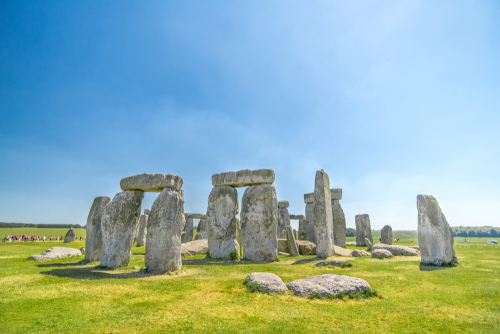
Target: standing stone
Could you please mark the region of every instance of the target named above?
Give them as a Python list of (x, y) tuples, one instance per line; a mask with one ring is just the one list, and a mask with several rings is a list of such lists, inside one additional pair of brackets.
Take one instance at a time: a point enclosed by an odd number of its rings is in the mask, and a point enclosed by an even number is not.
[(373, 250), (373, 246), (369, 239), (367, 238), (365, 238), (365, 243), (368, 248), (368, 251), (372, 251)]
[(317, 256), (321, 258), (326, 258), (334, 254), (334, 246), (333, 223), (330, 186), (328, 174), (322, 170), (316, 172), (314, 199), (314, 224)]
[(293, 256), (299, 256), (299, 251), (297, 243), (291, 227), (292, 226), (286, 226), (285, 228), (287, 241), (288, 243), (289, 254)]
[(307, 234), (306, 229), (307, 221), (304, 219), (300, 219), (299, 221), (299, 225), (298, 240), (307, 240)]
[(74, 242), (75, 240), (75, 232), (74, 228), (70, 228), (68, 232), (66, 234), (64, 240), (65, 243)]
[(212, 190), (209, 196), (207, 211), (208, 241), (210, 258), (221, 258), (230, 259), (233, 252), (239, 253), (239, 245), (236, 239), (238, 221), (236, 215), (239, 211), (238, 197), (237, 190), (229, 186), (215, 186)]
[(116, 194), (112, 200), (106, 207), (103, 213), (101, 222), (102, 226), (103, 244), (103, 249), (101, 257), (101, 267), (117, 268), (121, 266), (127, 266), (130, 262), (134, 233), (138, 224), (141, 211), (141, 203), (144, 196), (144, 191), (124, 191)]
[(447, 221), (447, 220), (439, 206), (437, 201), (432, 195), (417, 195), (418, 221), (418, 241), (421, 258), (421, 264), (427, 264), (441, 266), (450, 265), (457, 261), (453, 246), (454, 243), (453, 232)]
[(186, 222), (183, 230), (185, 233), (181, 241), (183, 243), (189, 242), (193, 240), (193, 218), (185, 216), (185, 220)]
[(183, 190), (176, 188), (165, 188), (159, 195), (153, 204), (148, 219), (148, 225), (146, 243), (145, 263), (147, 271), (158, 273), (164, 273), (168, 271), (174, 271), (182, 269), (181, 252), (181, 234), (185, 223)]
[(106, 196), (101, 196), (95, 198), (91, 207), (88, 217), (86, 225), (86, 235), (85, 260), (89, 262), (98, 261), (100, 260), (102, 252), (103, 242), (101, 225), (101, 221), (102, 215), (106, 206), (110, 203), (111, 199)]
[(381, 243), (389, 245), (393, 244), (392, 243), (392, 230), (391, 226), (387, 225), (386, 225), (382, 228), (381, 233)]
[(288, 209), (289, 205), (289, 201), (279, 201), (278, 204), (279, 213), (278, 220), (278, 231), (277, 229), (278, 236), (281, 236), (283, 231), (285, 231), (285, 227), (290, 225), (290, 215)]
[(362, 214), (360, 215), (356, 215), (355, 217), (356, 229), (356, 246), (367, 246), (365, 240), (366, 237), (373, 245), (373, 239), (371, 231), (371, 226), (369, 216), (368, 214)]
[(307, 220), (306, 227), (306, 240), (315, 243), (315, 233), (314, 228), (315, 230), (314, 219), (314, 203), (308, 203), (307, 202), (305, 212), (306, 210), (306, 222)]
[(278, 203), (276, 191), (274, 185), (270, 184), (264, 184), (260, 185), (255, 185), (251, 186), (246, 189), (242, 199), (241, 226), (242, 224), (242, 241), (246, 259), (257, 261), (274, 261), (277, 257), (277, 231), (278, 209)]
[(333, 223), (334, 243), (337, 246), (344, 248), (346, 247), (345, 243), (346, 229), (346, 222), (345, 215), (341, 206), (339, 200), (335, 199), (336, 200), (332, 200), (332, 209)]
[(296, 229), (293, 229), (293, 234), (296, 239), (297, 241), (298, 239), (298, 234)]
[(201, 220), (200, 218), (197, 228), (197, 233), (195, 237), (195, 240), (208, 239), (207, 223), (207, 219), (206, 218), (202, 218)]
[(136, 247), (141, 247), (145, 245), (146, 244), (147, 228), (149, 210), (145, 209), (143, 215), (141, 215), (139, 225), (139, 229), (138, 233)]

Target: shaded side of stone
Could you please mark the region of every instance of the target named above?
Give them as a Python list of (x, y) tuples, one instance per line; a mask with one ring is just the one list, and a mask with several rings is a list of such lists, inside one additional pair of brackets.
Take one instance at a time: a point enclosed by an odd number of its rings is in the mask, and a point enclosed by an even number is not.
[(102, 215), (106, 206), (110, 203), (111, 199), (107, 196), (101, 196), (95, 198), (91, 207), (87, 220), (86, 227), (85, 260), (89, 262), (99, 261), (101, 257), (103, 245), (102, 231), (101, 224)]
[[(333, 225), (334, 245), (345, 248), (346, 226), (346, 221), (344, 212), (340, 204), (339, 200), (335, 199), (332, 202), (332, 211)], [(331, 190), (336, 190), (335, 188)]]
[(369, 216), (368, 214), (363, 214), (361, 215), (356, 215), (355, 217), (356, 229), (356, 246), (367, 246), (365, 240), (366, 237), (373, 245), (373, 239), (371, 231), (371, 226)]
[(147, 228), (148, 219), (148, 215), (144, 214), (140, 217), (139, 225), (139, 229), (136, 244), (137, 247), (141, 247), (145, 245), (146, 244)]
[(193, 218), (189, 217), (188, 219), (185, 215), (185, 220), (186, 222), (184, 226), (183, 232), (185, 232), (183, 235), (181, 242), (183, 243), (192, 241), (193, 239)]
[(305, 210), (306, 212), (306, 222), (305, 226), (306, 232), (306, 238), (305, 240), (315, 243), (315, 235), (314, 214), (314, 204), (312, 203), (308, 203)]
[(284, 292), (288, 290), (286, 286), (283, 282), (280, 277), (272, 273), (262, 272), (256, 272), (248, 275), (246, 279), (246, 284), (257, 284), (259, 292), (274, 293)]
[(393, 244), (392, 243), (392, 230), (391, 226), (387, 225), (386, 225), (382, 228), (381, 233), (381, 243), (389, 245)]

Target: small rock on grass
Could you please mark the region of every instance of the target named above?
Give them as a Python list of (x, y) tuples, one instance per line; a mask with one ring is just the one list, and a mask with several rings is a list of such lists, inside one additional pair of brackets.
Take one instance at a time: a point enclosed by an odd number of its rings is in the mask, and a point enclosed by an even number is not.
[(280, 277), (272, 273), (259, 272), (255, 272), (248, 275), (244, 284), (248, 286), (250, 285), (254, 285), (258, 286), (258, 292), (269, 292), (273, 293), (284, 292), (288, 290), (286, 286), (283, 282)]
[(353, 251), (352, 249), (351, 256), (356, 257), (370, 256), (370, 253), (366, 251), (362, 250), (354, 249)]
[(389, 258), (393, 256), (391, 252), (387, 250), (383, 249), (374, 249), (372, 253), (372, 258), (382, 259), (385, 258)]
[(321, 261), (316, 263), (315, 266), (319, 267), (328, 266), (338, 266), (338, 267), (342, 266), (342, 264), (348, 265), (350, 263), (346, 260), (335, 260), (333, 261)]

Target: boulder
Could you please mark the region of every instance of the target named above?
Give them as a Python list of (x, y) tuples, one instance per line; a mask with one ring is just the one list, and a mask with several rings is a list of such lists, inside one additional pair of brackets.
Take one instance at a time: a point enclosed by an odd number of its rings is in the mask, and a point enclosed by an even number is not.
[(313, 243), (308, 241), (302, 240), (298, 240), (296, 241), (299, 249), (299, 254), (302, 255), (316, 255), (316, 245)]
[(373, 245), (373, 250), (380, 249), (384, 249), (392, 253), (392, 255), (399, 256), (415, 256), (420, 255), (418, 251), (412, 248), (404, 246), (394, 245), (379, 244), (381, 243)]
[(181, 252), (181, 234), (185, 223), (184, 208), (184, 197), (182, 189), (174, 188), (165, 188), (159, 195), (153, 203), (148, 219), (148, 225), (146, 241), (145, 264), (148, 272), (163, 273), (182, 269)]
[(75, 240), (75, 236), (76, 236), (74, 228), (70, 228), (68, 232), (66, 234), (64, 240), (65, 243), (74, 242)]
[(369, 216), (368, 214), (362, 214), (360, 215), (356, 215), (355, 217), (356, 229), (356, 246), (367, 246), (365, 240), (366, 237), (373, 245), (373, 239), (371, 231), (371, 226)]
[(238, 256), (240, 247), (236, 240), (237, 234), (238, 222), (236, 216), (239, 211), (239, 207), (237, 190), (232, 187), (226, 186), (218, 186), (213, 188), (209, 196), (207, 211), (208, 243), (210, 257), (217, 258), (230, 259), (232, 253), (236, 251)]
[(351, 251), (351, 256), (354, 257), (358, 257), (371, 256), (371, 254), (369, 252), (362, 250), (355, 249)]
[(288, 247), (290, 255), (295, 256), (299, 256), (299, 251), (294, 234), (293, 233), (291, 226), (286, 226), (285, 228), (288, 245)]
[(365, 243), (368, 248), (368, 251), (372, 251), (373, 250), (373, 246), (369, 239), (367, 238), (365, 238)]
[(76, 256), (80, 256), (83, 254), (80, 250), (72, 248), (62, 247), (53, 247), (40, 254), (37, 254), (30, 256), (30, 259), (40, 261), (51, 260), (61, 258)]
[(208, 244), (208, 240), (206, 239), (202, 239), (198, 240), (195, 240), (190, 242), (184, 243), (181, 244), (181, 257), (191, 256), (195, 255), (206, 254), (207, 250), (209, 249)]
[(130, 261), (134, 235), (138, 224), (141, 211), (141, 203), (144, 196), (144, 191), (124, 191), (116, 194), (112, 200), (105, 208), (101, 219), (103, 242), (103, 248), (100, 262), (103, 267), (115, 268), (128, 265)]
[[(338, 199), (332, 199), (332, 212), (333, 226), (334, 244), (337, 246), (346, 248), (345, 247), (346, 225), (346, 221), (344, 212), (342, 208)], [(340, 199), (341, 195), (342, 189), (330, 189), (333, 190), (340, 190)], [(339, 197), (337, 193), (335, 194)]]
[(181, 241), (182, 243), (189, 242), (193, 240), (193, 218), (185, 216), (185, 223), (183, 231), (186, 234), (183, 234)]
[(332, 261), (321, 261), (316, 263), (315, 266), (320, 267), (322, 267), (327, 266), (325, 267), (332, 266), (337, 266), (339, 267), (343, 265), (341, 264), (348, 264), (350, 263), (346, 260), (336, 260)]
[(242, 239), (243, 248), (245, 253), (245, 258), (254, 261), (272, 261), (276, 260), (278, 251), (277, 236), (278, 202), (275, 187), (271, 184), (252, 185), (246, 189), (242, 198), (242, 210), (240, 216), (241, 217)]
[(330, 274), (326, 274), (324, 275), (314, 276), (296, 280), (286, 284), (287, 288), (293, 291), (294, 295), (299, 296), (308, 296), (316, 293), (324, 297), (332, 295), (337, 296), (338, 294), (361, 293), (365, 293), (366, 290), (371, 290), (370, 285), (365, 280), (358, 278), (340, 275)]
[(288, 290), (286, 286), (283, 282), (280, 277), (272, 273), (262, 272), (256, 272), (248, 275), (246, 279), (246, 284), (257, 284), (259, 292), (275, 293), (284, 292)]
[(314, 217), (316, 253), (319, 258), (326, 258), (334, 254), (334, 246), (333, 223), (330, 185), (329, 178), (325, 171), (323, 170), (316, 172), (314, 199)]
[[(139, 247), (145, 246), (146, 242), (147, 231), (148, 215), (144, 214), (140, 216), (139, 227), (137, 238), (136, 241), (136, 246)], [(146, 209), (144, 212), (146, 213)], [(149, 210), (147, 210), (148, 212), (149, 214)]]
[(392, 227), (388, 225), (386, 225), (382, 228), (381, 233), (381, 243), (389, 245), (393, 244), (392, 243)]
[(207, 220), (206, 218), (202, 218), (201, 220), (200, 218), (197, 228), (197, 233), (195, 237), (195, 240), (204, 239), (208, 239), (208, 235)]
[(272, 184), (275, 179), (275, 174), (273, 170), (269, 169), (250, 170), (242, 170), (235, 172), (228, 172), (217, 174), (212, 175), (212, 185), (215, 187), (227, 186), (236, 187), (244, 187), (253, 185), (266, 184)]
[(432, 265), (443, 266), (450, 265), (456, 262), (457, 258), (453, 249), (454, 243), (453, 232), (436, 199), (430, 195), (417, 195), (418, 221), (418, 242), (421, 255), (421, 264), (426, 265)]
[(335, 253), (336, 256), (344, 256), (351, 257), (352, 251), (353, 250), (351, 250), (334, 245)]
[(106, 206), (110, 203), (111, 199), (106, 196), (95, 197), (88, 216), (86, 225), (85, 256), (85, 260), (89, 262), (99, 261), (102, 253), (103, 243), (101, 223), (102, 215)]
[(393, 256), (393, 255), (390, 251), (383, 249), (374, 249), (372, 253), (372, 258), (382, 259), (385, 258), (389, 258)]
[(125, 191), (130, 190), (138, 190), (146, 192), (161, 192), (165, 188), (175, 188), (180, 189), (183, 183), (183, 179), (179, 176), (172, 174), (152, 174), (145, 173), (127, 177), (120, 180), (120, 185), (121, 189)]

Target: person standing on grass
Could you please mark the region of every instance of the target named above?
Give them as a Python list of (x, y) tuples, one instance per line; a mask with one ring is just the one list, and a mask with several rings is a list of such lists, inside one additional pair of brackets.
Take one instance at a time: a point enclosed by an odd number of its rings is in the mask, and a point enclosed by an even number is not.
[(43, 239), (44, 243), (46, 239), (46, 236), (44, 236)]

